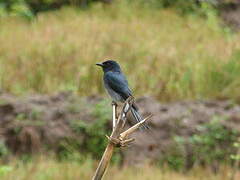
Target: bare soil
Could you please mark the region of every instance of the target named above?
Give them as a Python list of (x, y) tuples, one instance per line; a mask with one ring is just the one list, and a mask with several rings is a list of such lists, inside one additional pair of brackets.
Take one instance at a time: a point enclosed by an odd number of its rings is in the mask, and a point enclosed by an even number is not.
[[(96, 105), (104, 99), (101, 97), (79, 97), (73, 94), (67, 92), (63, 92), (53, 95), (30, 95), (26, 97), (18, 97), (8, 94), (0, 94), (0, 140), (12, 153), (17, 155), (25, 153), (52, 152), (58, 152), (61, 145), (62, 140), (67, 139), (73, 139), (81, 144), (86, 139), (91, 137), (83, 133), (76, 133), (73, 129), (72, 122), (81, 121), (88, 123), (93, 123), (99, 119), (93, 115), (92, 110)], [(136, 165), (145, 162), (152, 162), (168, 152), (173, 146), (175, 142), (173, 137), (190, 137), (195, 134), (202, 133), (198, 125), (208, 123), (218, 116), (223, 127), (240, 133), (240, 106), (230, 101), (186, 101), (170, 103), (160, 103), (153, 98), (149, 97), (142, 97), (137, 100), (142, 116), (146, 116), (150, 113), (154, 115), (148, 123), (151, 129), (146, 131), (140, 130), (133, 135), (136, 140), (132, 146), (122, 151), (123, 161), (123, 165)], [(186, 156), (191, 156), (192, 152), (191, 148), (191, 144), (185, 144)], [(111, 114), (109, 114), (109, 123), (106, 128), (111, 128)], [(135, 123), (131, 116), (129, 123)], [(111, 108), (110, 103), (106, 108)]]

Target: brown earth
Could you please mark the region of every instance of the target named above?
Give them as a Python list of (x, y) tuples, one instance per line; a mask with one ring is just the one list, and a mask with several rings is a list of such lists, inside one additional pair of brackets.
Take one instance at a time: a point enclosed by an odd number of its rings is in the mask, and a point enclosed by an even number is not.
[(222, 2), (220, 0), (219, 5), (220, 3), (219, 8), (220, 15), (226, 24), (233, 28), (234, 30), (238, 30), (239, 32), (240, 26), (240, 1), (238, 0), (230, 0), (226, 1), (226, 0)]
[[(52, 151), (58, 152), (61, 145), (62, 140), (67, 139), (72, 139), (76, 141), (80, 144), (87, 140), (86, 139), (92, 137), (84, 133), (76, 133), (72, 126), (74, 122), (83, 122), (90, 124), (97, 121), (98, 117), (93, 114), (93, 110), (96, 105), (104, 99), (100, 97), (89, 97), (83, 98), (66, 92), (53, 95), (33, 95), (25, 97), (17, 97), (7, 94), (0, 95), (0, 140), (13, 154), (32, 153)], [(191, 101), (162, 104), (150, 97), (143, 97), (137, 100), (137, 103), (143, 116), (147, 116), (150, 113), (154, 115), (148, 123), (151, 129), (147, 131), (138, 131), (133, 135), (136, 140), (132, 146), (123, 151), (123, 165), (139, 164), (146, 162), (152, 162), (160, 158), (171, 150), (176, 148), (175, 145), (174, 137), (188, 138), (195, 134), (206, 133), (205, 130), (200, 128), (200, 125), (208, 123), (217, 118), (219, 122), (226, 130), (240, 132), (240, 106), (235, 104), (230, 101)], [(191, 143), (184, 143), (184, 152), (187, 158), (191, 157), (193, 152)], [(109, 123), (106, 125), (109, 130), (111, 127), (111, 112), (105, 116), (109, 117)], [(220, 147), (229, 147), (228, 142), (220, 142)], [(111, 108), (110, 104), (104, 108)], [(129, 122), (134, 122), (131, 117)]]

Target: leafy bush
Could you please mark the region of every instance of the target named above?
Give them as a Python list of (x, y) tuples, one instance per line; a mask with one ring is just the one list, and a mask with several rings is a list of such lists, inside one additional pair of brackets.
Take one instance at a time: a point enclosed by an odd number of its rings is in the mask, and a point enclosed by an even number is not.
[(232, 144), (237, 141), (238, 133), (234, 131), (228, 129), (219, 122), (219, 118), (217, 117), (210, 122), (200, 126), (198, 128), (201, 133), (193, 135), (192, 137), (187, 140), (192, 144), (194, 149), (193, 154), (193, 160), (195, 160), (199, 163), (211, 164), (215, 161), (219, 161), (221, 162), (228, 161), (230, 160), (230, 156), (233, 151), (233, 148), (225, 148), (227, 147), (231, 147)]
[(9, 151), (5, 144), (1, 139), (0, 142), (0, 157), (3, 157), (9, 154)]
[(37, 13), (37, 12), (49, 10), (52, 10), (60, 8), (63, 6), (67, 5), (78, 6), (86, 6), (90, 4), (92, 2), (97, 0), (73, 0), (75, 1), (69, 0), (0, 0), (0, 16), (6, 15), (8, 14), (12, 15), (12, 14), (16, 15), (20, 15), (28, 17), (32, 17), (32, 15)]
[[(91, 114), (96, 117), (96, 121), (88, 123), (80, 120), (73, 121), (71, 126), (76, 133), (84, 137), (82, 141), (74, 139), (64, 139), (61, 144), (59, 148), (58, 157), (62, 160), (68, 160), (82, 162), (88, 158), (100, 159), (105, 149), (107, 144), (106, 135), (110, 135), (109, 121), (111, 118), (111, 108), (106, 108), (110, 105), (109, 101), (102, 100), (95, 106)], [(121, 160), (121, 156), (119, 153), (115, 153), (112, 158), (112, 163), (119, 163)]]
[(0, 168), (0, 177), (1, 177), (10, 172), (14, 169), (13, 168), (12, 166), (5, 165), (1, 165)]
[(159, 8), (168, 8), (173, 7), (180, 11), (180, 12), (185, 13), (192, 12), (198, 9), (199, 7), (199, 2), (198, 4), (196, 0), (189, 0), (185, 1), (181, 0), (139, 0), (135, 0), (142, 4), (144, 4), (152, 7)]
[[(111, 116), (111, 112), (108, 110), (112, 108), (106, 108), (107, 104), (107, 102), (105, 101), (101, 101), (93, 110), (93, 116), (96, 116), (96, 121), (90, 123), (86, 123), (83, 121), (77, 120), (73, 122), (72, 127), (76, 133), (83, 134), (84, 138), (83, 142), (79, 143), (75, 142), (71, 142), (67, 143), (66, 140), (63, 145), (65, 145), (67, 152), (68, 150), (71, 154), (73, 152), (72, 149), (78, 150), (81, 149), (83, 151), (88, 153), (95, 158), (100, 158), (106, 146), (107, 141), (105, 135), (110, 133), (107, 127), (108, 120), (109, 120)], [(72, 144), (71, 146), (68, 144)], [(70, 151), (67, 149), (71, 149)]]
[(107, 124), (109, 120), (111, 117), (111, 108), (106, 108), (109, 104), (110, 103), (104, 100), (99, 103), (96, 106), (93, 111), (93, 115), (95, 116), (97, 120), (93, 123), (88, 125), (84, 124), (81, 125), (83, 126), (78, 126), (83, 130), (87, 136), (87, 140), (83, 145), (87, 152), (91, 152), (94, 157), (100, 158), (106, 146), (106, 142), (107, 143), (105, 135), (110, 133), (110, 132), (107, 128)]
[(185, 138), (181, 136), (175, 136), (174, 139), (176, 143), (167, 153), (160, 161), (160, 164), (167, 163), (170, 168), (177, 170), (182, 170), (185, 168), (191, 168), (194, 164), (201, 165), (208, 165), (214, 168), (218, 168), (216, 166), (216, 162), (228, 163), (231, 164), (231, 158), (236, 156), (234, 156), (236, 149), (232, 145), (236, 143), (239, 136), (238, 132), (228, 129), (220, 123), (221, 119), (219, 117), (215, 117), (211, 122), (203, 124), (197, 127), (198, 133), (192, 135), (192, 136)]
[[(52, 10), (60, 8), (64, 6), (69, 5), (77, 7), (86, 7), (90, 5), (92, 3), (97, 1), (106, 2), (112, 2), (115, 0), (73, 0), (75, 1), (69, 0), (0, 0), (0, 16), (2, 16), (8, 14), (22, 15), (23, 16), (30, 17), (34, 14), (41, 11)], [(202, 8), (201, 7), (199, 1), (195, 0), (189, 0), (185, 1), (181, 0), (136, 0), (128, 1), (130, 0), (125, 0), (126, 8), (132, 4), (159, 9), (160, 8), (166, 8), (173, 7), (182, 13), (191, 13), (197, 11)], [(118, 1), (117, 1), (113, 3), (123, 3)]]
[(33, 16), (33, 14), (29, 6), (25, 0), (0, 0), (0, 17), (3, 16), (11, 15), (12, 16), (21, 16), (29, 18), (32, 18)]

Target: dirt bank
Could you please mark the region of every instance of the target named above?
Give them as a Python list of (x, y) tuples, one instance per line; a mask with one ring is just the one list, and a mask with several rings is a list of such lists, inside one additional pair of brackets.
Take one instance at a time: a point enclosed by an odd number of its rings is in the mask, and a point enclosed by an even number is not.
[[(79, 151), (84, 151), (85, 144), (92, 136), (93, 131), (100, 131), (101, 126), (95, 126), (95, 129), (89, 129), (79, 128), (77, 132), (74, 124), (84, 122), (84, 127), (94, 123), (100, 119), (107, 119), (108, 122), (103, 127), (110, 130), (111, 124), (111, 110), (104, 111), (111, 108), (110, 104), (105, 104), (97, 110), (104, 113), (96, 115), (96, 106), (104, 100), (100, 97), (79, 97), (70, 93), (65, 92), (54, 95), (33, 95), (26, 97), (17, 97), (7, 94), (0, 95), (0, 140), (13, 154), (32, 153), (51, 151), (58, 152), (61, 150), (63, 140), (70, 139), (80, 145)], [(133, 135), (136, 140), (134, 144), (123, 151), (123, 164), (128, 165), (134, 164), (136, 165), (145, 162), (153, 162), (166, 157), (165, 155), (180, 148), (186, 158), (185, 160), (186, 166), (192, 166), (192, 157), (196, 154), (196, 146), (203, 145), (205, 141), (195, 141), (195, 139), (204, 139), (208, 138), (216, 144), (212, 146), (204, 145), (210, 148), (215, 148), (223, 149), (227, 147), (231, 148), (231, 138), (240, 132), (240, 106), (228, 101), (191, 101), (162, 104), (149, 97), (142, 97), (137, 100), (143, 116), (152, 113), (154, 116), (149, 123), (151, 130), (143, 132), (139, 131)], [(129, 122), (134, 122), (131, 118)]]

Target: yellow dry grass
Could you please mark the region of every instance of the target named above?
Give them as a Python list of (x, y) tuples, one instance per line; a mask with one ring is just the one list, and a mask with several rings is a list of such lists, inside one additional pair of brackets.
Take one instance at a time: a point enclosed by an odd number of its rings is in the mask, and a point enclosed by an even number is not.
[[(89, 160), (84, 163), (70, 162), (69, 161), (61, 162), (55, 160), (51, 158), (44, 157), (40, 157), (33, 160), (33, 161), (26, 163), (18, 160), (12, 161), (12, 163), (6, 167), (4, 172), (2, 166), (0, 166), (0, 176), (1, 180), (66, 180), (86, 180), (91, 179), (95, 169), (96, 163)], [(197, 167), (187, 172), (178, 172), (165, 168), (161, 168), (154, 166), (146, 166), (137, 168), (129, 167), (123, 168), (119, 168), (115, 166), (111, 166), (108, 170), (105, 175), (104, 180), (136, 180), (134, 179), (142, 180), (168, 180), (172, 179), (179, 180), (230, 180), (233, 170), (228, 167), (221, 167), (218, 173), (214, 174), (210, 169), (205, 169)], [(235, 179), (236, 180), (240, 178), (240, 172), (236, 172)]]
[(171, 10), (164, 10), (160, 11), (126, 6), (122, 3), (106, 7), (97, 5), (86, 11), (82, 11), (66, 8), (59, 11), (41, 14), (30, 23), (22, 19), (10, 17), (0, 20), (0, 87), (5, 91), (17, 94), (23, 94), (31, 92), (49, 93), (62, 90), (71, 90), (82, 95), (90, 95), (104, 92), (101, 81), (101, 71), (93, 64), (106, 59), (114, 59), (119, 61), (127, 75), (134, 93), (138, 95), (148, 94), (156, 97), (161, 100), (173, 100), (187, 98), (239, 98), (240, 78), (240, 65), (239, 61), (240, 37), (239, 33), (232, 34), (218, 24), (218, 20), (215, 16), (205, 19), (192, 15), (180, 16)]

